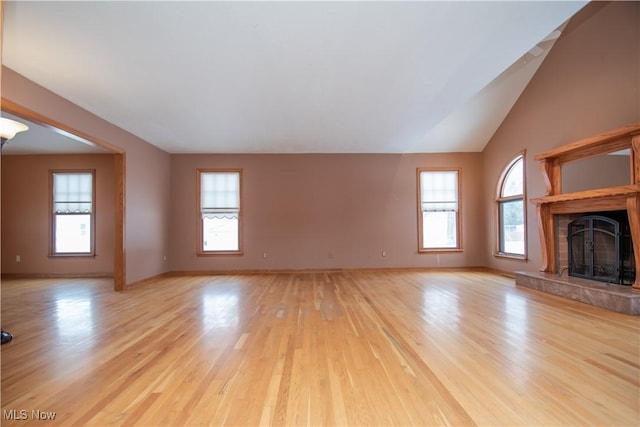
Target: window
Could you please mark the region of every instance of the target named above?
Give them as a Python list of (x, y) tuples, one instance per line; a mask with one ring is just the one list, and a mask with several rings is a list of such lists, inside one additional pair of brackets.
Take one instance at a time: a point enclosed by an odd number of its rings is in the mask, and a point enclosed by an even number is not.
[(460, 223), (460, 170), (432, 170), (418, 169), (419, 201), (419, 251), (461, 250)]
[(198, 188), (199, 196), (198, 200), (199, 228), (199, 254), (241, 254), (241, 170), (198, 170)]
[(497, 205), (498, 255), (511, 256), (522, 258), (526, 257), (526, 212), (525, 207), (524, 162), (524, 153), (512, 160), (503, 172), (498, 184), (496, 201)]
[(94, 171), (80, 171), (68, 172), (52, 171), (51, 175), (52, 189), (52, 224), (51, 255), (94, 255), (94, 202), (95, 198)]

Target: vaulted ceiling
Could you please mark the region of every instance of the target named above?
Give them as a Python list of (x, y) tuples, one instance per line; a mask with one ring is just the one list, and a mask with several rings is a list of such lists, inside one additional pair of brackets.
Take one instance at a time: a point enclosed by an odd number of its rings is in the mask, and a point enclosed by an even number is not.
[(350, 153), (473, 152), (482, 150), (548, 53), (565, 22), (587, 2), (319, 2), (180, 2), (158, 1), (122, 2), (5, 2), (2, 64), (110, 122), (171, 153)]

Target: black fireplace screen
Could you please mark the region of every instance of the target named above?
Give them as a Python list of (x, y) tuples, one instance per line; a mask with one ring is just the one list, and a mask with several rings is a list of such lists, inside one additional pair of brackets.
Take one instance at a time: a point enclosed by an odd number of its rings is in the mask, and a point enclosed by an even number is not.
[(630, 285), (634, 283), (635, 277), (635, 263), (628, 221), (625, 214), (616, 218), (599, 215), (587, 215), (572, 221), (568, 226), (568, 247), (569, 275), (615, 284)]

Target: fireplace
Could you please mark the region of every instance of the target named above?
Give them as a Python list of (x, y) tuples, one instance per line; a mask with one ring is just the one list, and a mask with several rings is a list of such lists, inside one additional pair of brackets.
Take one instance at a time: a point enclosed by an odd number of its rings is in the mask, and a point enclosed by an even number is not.
[[(559, 231), (556, 226), (556, 217), (567, 215), (582, 215), (586, 212), (624, 213), (621, 217), (626, 217), (628, 222), (623, 225), (623, 232), (628, 228), (629, 239), (623, 238), (622, 244), (630, 247), (628, 254), (629, 262), (620, 269), (618, 281), (626, 284), (631, 276), (631, 272), (640, 262), (640, 123), (635, 123), (553, 149), (535, 156), (534, 159), (539, 160), (546, 188), (545, 196), (529, 200), (536, 205), (536, 214), (541, 245), (542, 265), (539, 271), (560, 275), (566, 270), (558, 256), (563, 242), (557, 238)], [(627, 150), (629, 161), (628, 184), (622, 185), (618, 183), (600, 189), (596, 182), (593, 189), (582, 190), (566, 193), (562, 191), (563, 185), (562, 173), (564, 164), (584, 159), (592, 159), (600, 156), (604, 157)], [(613, 281), (614, 274), (605, 270), (612, 270), (610, 261), (604, 261), (600, 266), (606, 271), (598, 271), (589, 278), (601, 281)], [(593, 239), (585, 237), (576, 237), (575, 246), (582, 245), (584, 253), (574, 254), (578, 258), (584, 255), (585, 259), (590, 255), (591, 250), (588, 246), (594, 243)], [(631, 289), (640, 293), (640, 275), (634, 273)], [(591, 267), (584, 267), (583, 271), (591, 273)], [(582, 268), (576, 265), (572, 272), (577, 272)], [(600, 170), (600, 174), (606, 174), (606, 170)], [(602, 215), (610, 219), (610, 215)]]
[(567, 237), (567, 250), (568, 274), (571, 276), (600, 281), (610, 284), (627, 285), (633, 285), (635, 278), (635, 264), (629, 224), (626, 212), (610, 212), (590, 214), (581, 216), (568, 223), (566, 233)]
[[(544, 196), (529, 200), (535, 204), (541, 248), (542, 264), (539, 272), (516, 272), (516, 285), (534, 289), (627, 314), (640, 315), (640, 276), (635, 271), (635, 266), (640, 265), (640, 123), (635, 123), (553, 149), (535, 156), (539, 161), (546, 188)], [(602, 189), (598, 183), (586, 189), (567, 186), (571, 192), (563, 192), (563, 164), (615, 154), (625, 150), (629, 155), (628, 185), (621, 182), (603, 182)], [(595, 168), (600, 176), (606, 173), (606, 168)], [(609, 283), (615, 283), (632, 286), (609, 286)], [(569, 250), (571, 246), (571, 259), (569, 263)], [(570, 276), (564, 273), (570, 269)], [(570, 233), (568, 223), (572, 223)]]

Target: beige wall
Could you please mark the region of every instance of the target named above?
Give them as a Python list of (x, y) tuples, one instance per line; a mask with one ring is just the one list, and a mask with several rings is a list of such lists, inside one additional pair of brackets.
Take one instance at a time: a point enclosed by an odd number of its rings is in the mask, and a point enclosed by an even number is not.
[(126, 210), (125, 214), (126, 280), (127, 284), (166, 272), (169, 264), (162, 259), (169, 249), (169, 208), (170, 196), (167, 190), (170, 186), (170, 156), (165, 152), (49, 91), (7, 68), (3, 66), (2, 75), (2, 97), (44, 116), (119, 148), (126, 152)]
[(562, 167), (562, 192), (566, 193), (583, 191), (601, 188), (606, 188), (631, 184), (631, 160), (629, 155), (602, 155), (564, 164)]
[[(572, 21), (482, 154), (390, 155), (170, 155), (107, 122), (5, 68), (2, 73), (2, 96), (38, 113), (114, 145), (126, 151), (126, 283), (130, 283), (171, 270), (186, 271), (328, 268), (465, 266), (485, 265), (507, 271), (539, 269), (541, 260), (534, 206), (528, 205), (529, 262), (493, 258), (495, 243), (494, 203), (495, 188), (502, 169), (522, 150), (526, 150), (527, 197), (542, 196), (545, 187), (533, 156), (539, 152), (640, 120), (640, 2), (592, 3), (585, 7)], [(244, 169), (244, 256), (231, 257), (196, 257), (195, 169), (201, 167), (240, 167)], [(458, 166), (463, 168), (463, 252), (455, 254), (427, 255), (417, 254), (416, 167)]]
[[(545, 190), (538, 163), (532, 159), (538, 153), (640, 120), (640, 2), (621, 2), (601, 3), (595, 2), (588, 5), (572, 19), (550, 53), (484, 151), (485, 187), (484, 191), (487, 237), (485, 248), (487, 266), (508, 271), (526, 270), (531, 271), (539, 269), (542, 263), (535, 208), (532, 204), (528, 203), (528, 262), (500, 259), (492, 256), (495, 246), (494, 198), (496, 187), (501, 171), (521, 150), (526, 149), (526, 174), (528, 198), (541, 197)], [(601, 176), (607, 172), (597, 171)]]
[[(2, 274), (72, 274), (109, 275), (113, 274), (114, 258), (114, 160), (113, 155), (80, 155), (64, 156), (52, 155), (34, 156), (18, 155), (10, 156), (4, 155), (2, 161)], [(49, 175), (51, 169), (96, 169), (95, 257), (49, 257), (50, 237), (50, 184)], [(20, 255), (21, 261), (16, 263), (16, 255)]]
[[(397, 155), (370, 154), (246, 155), (172, 155), (171, 269), (179, 271), (278, 269), (367, 268), (439, 266), (443, 267), (478, 266), (484, 262), (482, 231), (483, 219), (481, 155), (477, 154)], [(244, 202), (244, 256), (197, 257), (196, 168), (243, 168)], [(416, 168), (433, 166), (462, 167), (463, 252), (452, 254), (418, 254)]]

